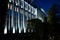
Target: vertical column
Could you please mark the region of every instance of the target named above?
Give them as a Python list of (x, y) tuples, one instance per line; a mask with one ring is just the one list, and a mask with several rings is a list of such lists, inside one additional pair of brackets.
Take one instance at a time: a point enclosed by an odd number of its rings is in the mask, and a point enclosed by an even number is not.
[(18, 25), (19, 33), (21, 33), (20, 23), (19, 12), (18, 14)]
[[(20, 21), (20, 14), (19, 16), (20, 11), (20, 7), (18, 7), (18, 25), (19, 33), (21, 33)], [(18, 4), (20, 5), (20, 0), (18, 0)]]
[(26, 31), (25, 20), (24, 16), (25, 14), (25, 4), (24, 6), (25, 2), (23, 1), (24, 8), (23, 19), (23, 23), (24, 33), (26, 33)]
[(30, 12), (27, 12), (27, 21), (28, 19), (28, 13)]
[(21, 33), (20, 23), (19, 12), (18, 14), (18, 23), (19, 33)]
[(7, 34), (7, 18), (6, 16), (6, 21), (4, 30), (4, 34)]
[(8, 23), (9, 21), (8, 25), (8, 29), (10, 33), (10, 12), (8, 16), (9, 16)]
[(14, 2), (15, 4), (14, 0), (13, 0), (12, 9), (12, 14), (11, 25), (12, 30), (13, 28), (13, 33), (15, 33), (14, 21)]
[[(8, 31), (7, 26), (8, 28), (7, 23), (7, 16), (6, 18), (4, 30), (4, 34), (7, 34), (7, 29)], [(8, 2), (8, 9), (10, 9), (10, 6)]]
[(16, 16), (16, 25), (15, 30), (16, 28), (16, 34), (17, 32), (17, 21), (18, 21)]

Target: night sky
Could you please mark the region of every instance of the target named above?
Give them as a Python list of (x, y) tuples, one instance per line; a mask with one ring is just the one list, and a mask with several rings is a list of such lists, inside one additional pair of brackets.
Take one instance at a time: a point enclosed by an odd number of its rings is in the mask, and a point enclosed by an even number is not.
[(42, 7), (46, 12), (53, 4), (57, 4), (60, 5), (60, 0), (34, 0), (34, 4), (39, 7)]

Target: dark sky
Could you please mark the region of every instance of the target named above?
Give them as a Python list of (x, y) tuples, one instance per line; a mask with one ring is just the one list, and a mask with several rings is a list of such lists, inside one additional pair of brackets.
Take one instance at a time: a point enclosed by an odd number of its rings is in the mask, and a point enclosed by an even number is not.
[(46, 12), (53, 4), (57, 3), (56, 4), (60, 5), (60, 0), (34, 0), (34, 3), (38, 5), (35, 6), (42, 7)]

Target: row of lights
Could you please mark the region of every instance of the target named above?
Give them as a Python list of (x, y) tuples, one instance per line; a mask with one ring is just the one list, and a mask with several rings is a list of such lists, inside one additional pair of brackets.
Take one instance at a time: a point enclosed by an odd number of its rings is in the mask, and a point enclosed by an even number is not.
[[(23, 31), (25, 33), (29, 32), (27, 33), (30, 33), (36, 32), (36, 30), (30, 29), (29, 29), (25, 31), (28, 31), (26, 32)], [(7, 31), (7, 27), (5, 27), (4, 31), (4, 35), (5, 34), (9, 33)], [(14, 28), (12, 33), (15, 34), (16, 30), (15, 32), (16, 28), (15, 30)], [(22, 32), (22, 29), (19, 29), (19, 33), (21, 33)]]

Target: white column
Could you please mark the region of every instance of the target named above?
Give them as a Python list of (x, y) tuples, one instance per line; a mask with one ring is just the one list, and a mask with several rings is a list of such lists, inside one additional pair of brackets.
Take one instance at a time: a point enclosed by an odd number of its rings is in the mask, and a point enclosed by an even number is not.
[(28, 19), (28, 11), (27, 13), (27, 21)]
[(17, 21), (18, 21), (16, 16), (16, 27), (15, 28), (17, 33)]
[(14, 34), (15, 32), (14, 21), (14, 4), (12, 4), (12, 15), (11, 24), (11, 28), (14, 30), (12, 30)]
[(35, 12), (36, 18), (38, 18), (37, 14), (39, 14), (37, 12), (37, 8), (35, 8)]
[[(24, 17), (25, 13), (25, 8), (24, 6), (23, 18), (23, 23), (24, 33), (26, 33), (25, 21)], [(25, 2), (24, 1), (24, 3), (25, 3)]]
[(4, 34), (7, 34), (7, 18), (6, 16), (6, 21), (4, 30)]
[(26, 33), (26, 29), (24, 19), (24, 13), (23, 16), (23, 25), (24, 33)]
[(10, 32), (10, 15), (9, 13), (9, 18), (8, 29)]
[(13, 33), (15, 33), (14, 21), (14, 12), (12, 10), (12, 18), (11, 25), (12, 23), (11, 27), (13, 28)]
[(24, 8), (24, 0), (21, 0), (22, 4), (21, 3), (21, 8)]
[[(20, 22), (20, 17), (19, 16), (20, 10), (19, 6), (18, 9), (18, 25), (19, 33), (21, 33)], [(18, 5), (20, 5), (20, 0), (18, 0)]]
[(18, 23), (19, 33), (21, 33), (20, 23), (19, 12), (18, 14)]

